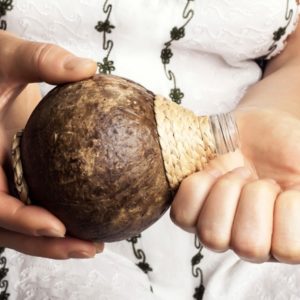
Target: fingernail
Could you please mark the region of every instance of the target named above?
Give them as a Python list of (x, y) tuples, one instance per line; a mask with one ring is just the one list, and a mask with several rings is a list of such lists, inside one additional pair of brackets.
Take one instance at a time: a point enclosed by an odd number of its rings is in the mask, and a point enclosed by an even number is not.
[(70, 258), (90, 258), (94, 257), (94, 255), (89, 253), (85, 251), (73, 251), (69, 253), (68, 256)]
[(101, 243), (95, 242), (94, 244), (96, 249), (96, 253), (100, 253), (103, 252), (103, 243)]
[(52, 228), (48, 228), (44, 229), (41, 229), (37, 231), (37, 235), (39, 236), (52, 237), (61, 237), (61, 238), (65, 236), (65, 232), (63, 231)]
[(66, 60), (64, 63), (64, 67), (66, 70), (70, 70), (79, 69), (87, 66), (91, 64), (95, 64), (95, 62), (93, 60), (85, 58), (75, 57), (72, 56), (72, 57), (66, 59)]

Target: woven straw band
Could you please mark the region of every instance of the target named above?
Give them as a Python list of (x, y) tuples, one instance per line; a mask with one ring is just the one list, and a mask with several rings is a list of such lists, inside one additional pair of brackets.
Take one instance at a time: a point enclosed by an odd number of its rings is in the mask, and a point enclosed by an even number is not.
[(184, 178), (193, 173), (204, 169), (208, 161), (216, 157), (216, 149), (214, 139), (209, 122), (209, 117), (199, 117), (192, 112), (160, 96), (156, 96), (154, 103), (154, 109), (156, 117), (157, 126), (167, 178), (172, 189), (177, 189), (180, 183)]
[(25, 181), (23, 174), (23, 170), (21, 161), (21, 157), (20, 144), (23, 131), (19, 131), (21, 132), (16, 133), (13, 139), (12, 148), (12, 163), (14, 175), (14, 178), (15, 186), (19, 194), (20, 200), (26, 204), (30, 204), (31, 202), (28, 196), (28, 187)]

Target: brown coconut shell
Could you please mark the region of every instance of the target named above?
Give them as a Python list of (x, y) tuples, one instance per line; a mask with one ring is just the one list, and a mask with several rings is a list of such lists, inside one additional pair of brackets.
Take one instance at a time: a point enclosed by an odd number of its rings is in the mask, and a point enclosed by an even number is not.
[(69, 84), (65, 84), (55, 88), (41, 101), (32, 114), (24, 130), (21, 142), (21, 159), (23, 166), (24, 177), (29, 188), (29, 196), (32, 203), (44, 207), (58, 217), (66, 226), (68, 234), (85, 240), (117, 241), (136, 235), (156, 221), (168, 208), (172, 199), (172, 191), (166, 178), (154, 113), (154, 94), (137, 84), (122, 78), (110, 75), (97, 75), (91, 79)]

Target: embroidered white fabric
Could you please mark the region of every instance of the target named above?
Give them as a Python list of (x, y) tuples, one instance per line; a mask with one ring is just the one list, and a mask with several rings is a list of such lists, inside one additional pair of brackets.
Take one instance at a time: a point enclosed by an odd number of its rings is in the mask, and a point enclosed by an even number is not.
[[(185, 38), (173, 43), (174, 54), (169, 65), (176, 77), (177, 84), (185, 94), (182, 104), (200, 114), (209, 114), (228, 111), (234, 108), (248, 87), (259, 80), (262, 72), (253, 59), (268, 55), (273, 42), (273, 34), (281, 27), (287, 27), (272, 56), (283, 50), (287, 35), (293, 31), (297, 20), (297, 5), (295, 0), (199, 0), (190, 2), (194, 10), (194, 17), (187, 26)], [(167, 212), (164, 217), (143, 233), (143, 237), (137, 245), (145, 251), (147, 261), (153, 270), (148, 276), (137, 267), (131, 244), (126, 241), (107, 245), (104, 253), (91, 260), (78, 260), (58, 261), (27, 256), (7, 249), (9, 290), (12, 299), (22, 300), (37, 299), (80, 299), (101, 300), (138, 299), (187, 300), (193, 298), (194, 290), (199, 284), (200, 279), (192, 277), (191, 258), (198, 252), (194, 245), (194, 237), (173, 225)], [(115, 43), (110, 56), (116, 67), (116, 74), (135, 80), (154, 92), (168, 96), (172, 83), (166, 78), (160, 56), (164, 43), (170, 39), (170, 30), (185, 23), (182, 16), (187, 0), (110, 0), (113, 7), (110, 19), (115, 28), (109, 36)], [(7, 14), (8, 29), (28, 39), (56, 43), (78, 55), (100, 60), (106, 55), (102, 49), (102, 35), (93, 28), (99, 20), (104, 21), (106, 17), (102, 10), (104, 1), (98, 0), (38, 0), (14, 0), (14, 9)], [(256, 265), (244, 262), (232, 253), (216, 254), (204, 249), (204, 257), (200, 265), (203, 271), (206, 290), (203, 299), (300, 299), (300, 267), (270, 263)], [(43, 93), (49, 90), (50, 86), (42, 84)], [(150, 284), (154, 292), (150, 293)]]

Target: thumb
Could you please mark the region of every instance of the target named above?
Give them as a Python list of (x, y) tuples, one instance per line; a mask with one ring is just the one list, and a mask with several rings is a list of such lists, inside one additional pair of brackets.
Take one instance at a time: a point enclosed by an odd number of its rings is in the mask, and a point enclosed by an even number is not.
[(27, 41), (16, 37), (9, 33), (5, 32), (0, 32), (0, 78), (2, 77), (6, 81), (12, 81), (20, 83), (39, 82), (43, 81), (54, 84), (71, 81), (75, 81), (88, 78), (95, 74), (97, 66), (95, 62), (89, 59), (77, 57), (64, 49), (58, 46), (50, 44)]

